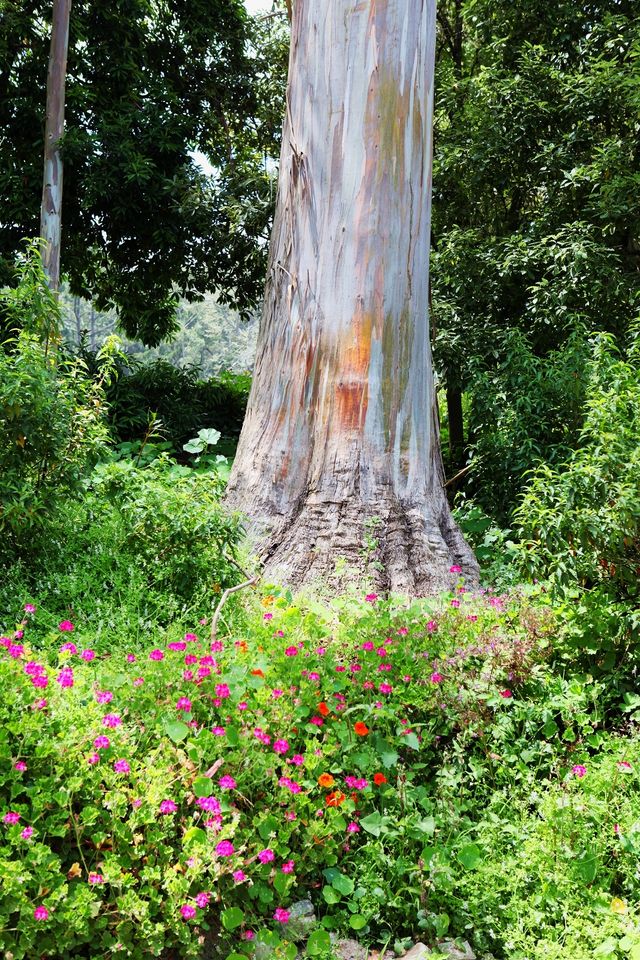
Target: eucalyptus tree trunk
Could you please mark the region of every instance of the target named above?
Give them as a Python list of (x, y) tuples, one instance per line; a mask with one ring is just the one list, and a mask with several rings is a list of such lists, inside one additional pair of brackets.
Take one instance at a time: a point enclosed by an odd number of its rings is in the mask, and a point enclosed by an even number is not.
[(64, 129), (65, 86), (71, 0), (53, 0), (52, 27), (47, 84), (43, 188), (41, 210), (41, 236), (44, 241), (42, 256), (44, 271), (51, 289), (57, 291), (59, 285), (61, 238), (61, 216), (63, 181), (63, 166), (60, 144)]
[(444, 491), (428, 329), (428, 273), (435, 22), (435, 0), (295, 0), (278, 197), (253, 385), (228, 492), (228, 503), (247, 514), (268, 576), (294, 586), (321, 578), (333, 580), (336, 561), (343, 557), (352, 569), (363, 571), (366, 533), (375, 522), (377, 587), (420, 595), (451, 583), (454, 563), (473, 578), (478, 568), (450, 514)]

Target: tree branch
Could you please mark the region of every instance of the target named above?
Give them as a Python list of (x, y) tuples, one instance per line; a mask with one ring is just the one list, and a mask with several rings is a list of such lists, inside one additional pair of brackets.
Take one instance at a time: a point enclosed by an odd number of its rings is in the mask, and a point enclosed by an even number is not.
[(226, 602), (231, 595), (245, 588), (256, 584), (259, 578), (256, 576), (234, 587), (228, 588), (224, 591), (213, 616), (211, 628), (211, 643), (216, 642), (218, 621), (223, 607)]

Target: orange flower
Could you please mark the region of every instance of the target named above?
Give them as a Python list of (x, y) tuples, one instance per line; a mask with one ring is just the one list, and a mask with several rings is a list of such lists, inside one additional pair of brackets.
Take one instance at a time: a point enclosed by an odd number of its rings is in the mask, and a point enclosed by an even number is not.
[(355, 733), (360, 736), (366, 736), (370, 732), (369, 729), (364, 722), (355, 722), (354, 729)]
[(344, 802), (346, 798), (345, 794), (338, 790), (332, 792), (327, 795), (326, 800), (326, 805), (332, 807), (336, 807), (340, 805)]
[(318, 778), (318, 782), (320, 786), (327, 788), (331, 787), (335, 784), (335, 780), (332, 775), (325, 773)]
[(238, 648), (241, 653), (247, 653), (248, 651), (248, 646), (247, 641), (243, 640), (237, 642), (237, 644)]
[(327, 702), (321, 702), (318, 706), (318, 712), (324, 717), (329, 716), (330, 710), (326, 703)]
[(261, 602), (263, 606), (267, 607), (269, 606), (274, 602), (275, 598), (273, 595), (268, 595), (263, 598)]
[(251, 675), (256, 676), (263, 678), (265, 677), (264, 672), (260, 669), (255, 669), (251, 671)]
[(378, 786), (388, 782), (386, 777), (381, 773), (376, 773), (373, 778), (374, 784)]

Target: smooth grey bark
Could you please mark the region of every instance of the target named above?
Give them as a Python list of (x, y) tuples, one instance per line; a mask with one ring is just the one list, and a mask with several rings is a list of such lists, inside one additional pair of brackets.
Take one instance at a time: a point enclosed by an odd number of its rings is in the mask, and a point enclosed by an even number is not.
[(57, 291), (59, 286), (61, 239), (61, 216), (63, 185), (63, 163), (59, 144), (64, 131), (65, 86), (71, 0), (53, 0), (51, 41), (47, 83), (43, 186), (40, 233), (44, 242), (42, 254), (44, 271), (51, 289)]
[(473, 579), (478, 567), (451, 516), (444, 492), (428, 329), (428, 273), (436, 0), (298, 0), (294, 3), (287, 103), (277, 204), (253, 385), (226, 501), (246, 513), (269, 577), (294, 586), (321, 578), (333, 580), (338, 557), (361, 571), (367, 523), (377, 518), (377, 586), (414, 595), (431, 592), (452, 583), (451, 565), (459, 565)]

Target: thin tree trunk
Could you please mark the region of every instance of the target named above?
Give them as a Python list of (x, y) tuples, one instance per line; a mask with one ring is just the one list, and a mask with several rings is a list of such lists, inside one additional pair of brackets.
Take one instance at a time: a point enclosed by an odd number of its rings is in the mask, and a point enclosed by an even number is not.
[(449, 435), (449, 451), (451, 463), (454, 468), (461, 468), (464, 458), (464, 425), (462, 401), (462, 393), (459, 387), (449, 387), (446, 393)]
[(253, 386), (228, 492), (228, 502), (246, 512), (270, 577), (295, 586), (323, 577), (331, 579), (338, 558), (362, 571), (366, 522), (378, 517), (377, 586), (415, 594), (437, 590), (451, 581), (450, 566), (457, 563), (474, 577), (476, 562), (452, 520), (444, 493), (428, 330), (428, 273), (435, 10), (435, 0), (297, 0), (294, 4), (287, 104), (277, 205)]
[(41, 210), (41, 236), (44, 241), (42, 258), (45, 274), (52, 290), (57, 291), (59, 286), (61, 237), (61, 215), (63, 184), (63, 166), (60, 148), (60, 143), (64, 130), (65, 85), (71, 0), (53, 0), (52, 29), (47, 85), (43, 188)]

